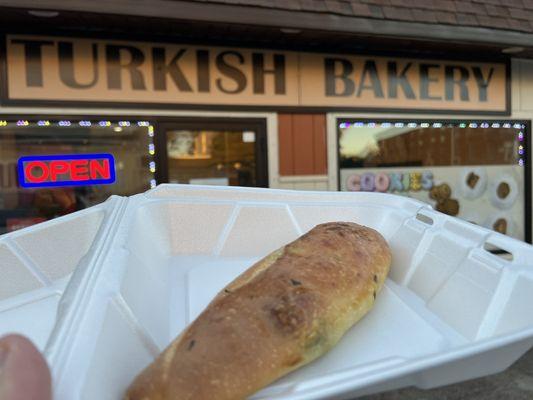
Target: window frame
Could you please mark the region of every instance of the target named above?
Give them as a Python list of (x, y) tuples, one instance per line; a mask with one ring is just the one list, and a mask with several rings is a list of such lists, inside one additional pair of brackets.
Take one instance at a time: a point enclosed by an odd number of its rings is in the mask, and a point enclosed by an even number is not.
[(156, 143), (156, 152), (161, 157), (158, 161), (159, 169), (161, 173), (162, 182), (168, 183), (168, 155), (166, 150), (167, 142), (167, 132), (171, 130), (183, 129), (184, 130), (253, 130), (256, 135), (255, 147), (256, 165), (256, 187), (269, 187), (268, 164), (268, 152), (266, 126), (266, 121), (262, 118), (243, 118), (221, 117), (182, 117), (162, 120), (157, 126)]

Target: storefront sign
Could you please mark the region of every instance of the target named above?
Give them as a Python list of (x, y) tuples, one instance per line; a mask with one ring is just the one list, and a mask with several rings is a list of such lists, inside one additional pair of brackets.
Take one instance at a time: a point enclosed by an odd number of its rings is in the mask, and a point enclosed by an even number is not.
[(340, 191), (363, 191), (384, 192), (407, 196), (431, 204), (433, 208), (448, 215), (455, 216), (521, 240), (525, 239), (524, 223), (525, 219), (524, 168), (518, 165), (479, 165), (475, 166), (434, 166), (430, 169), (418, 167), (410, 167), (405, 169), (391, 168), (341, 168), (339, 172)]
[(115, 182), (115, 174), (114, 159), (111, 154), (92, 154), (80, 155), (75, 155), (26, 156), (18, 159), (19, 184), (23, 187), (29, 188), (36, 187), (65, 186), (108, 184)]
[(422, 172), (410, 172), (405, 173), (395, 172), (389, 173), (381, 172), (377, 173), (369, 172), (361, 174), (353, 174), (348, 176), (346, 180), (346, 188), (348, 191), (395, 192), (402, 192), (426, 190), (427, 191), (433, 187), (433, 173), (430, 171), (424, 171)]
[(176, 45), (89, 39), (78, 39), (21, 35), (8, 35), (7, 40), (7, 100), (89, 101), (98, 102), (209, 105), (267, 106), (288, 106), (443, 111), (474, 111), (484, 113), (508, 113), (507, 64), (499, 63), (403, 59), (390, 57), (337, 55)]

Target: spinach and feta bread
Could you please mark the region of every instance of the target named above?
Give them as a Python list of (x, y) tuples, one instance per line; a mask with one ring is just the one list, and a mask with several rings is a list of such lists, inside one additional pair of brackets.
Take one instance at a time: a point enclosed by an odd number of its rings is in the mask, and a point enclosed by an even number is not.
[(339, 341), (346, 331), (370, 310), (387, 276), (391, 262), (391, 252), (384, 238), (373, 229), (349, 222), (332, 222), (319, 225), (293, 242), (275, 251), (258, 262), (238, 277), (219, 293), (202, 313), (166, 349), (161, 355), (138, 376), (127, 391), (125, 400), (231, 400), (244, 399), (275, 380), (323, 355)]

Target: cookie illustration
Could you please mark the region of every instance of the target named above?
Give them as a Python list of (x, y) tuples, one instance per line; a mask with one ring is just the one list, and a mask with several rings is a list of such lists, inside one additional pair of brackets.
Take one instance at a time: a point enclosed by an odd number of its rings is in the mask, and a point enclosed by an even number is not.
[(506, 219), (504, 218), (499, 218), (493, 223), (492, 227), (494, 231), (504, 234), (507, 234), (507, 228), (508, 224)]
[(429, 197), (432, 199), (437, 201), (437, 203), (449, 198), (451, 195), (451, 190), (450, 186), (446, 183), (442, 183), (444, 184), (437, 185), (432, 187), (429, 193)]
[(451, 198), (452, 191), (448, 183), (442, 183), (442, 184), (435, 186), (430, 190), (429, 195), (430, 198), (436, 201), (435, 209), (439, 211), (448, 215), (454, 216), (458, 215), (460, 207), (458, 200)]
[(488, 217), (483, 225), (489, 229), (502, 234), (516, 237), (517, 234), (520, 239), (520, 235), (522, 235), (521, 230), (512, 217), (508, 211), (499, 211), (501, 212), (496, 212), (492, 215)]
[(520, 191), (518, 182), (515, 179), (511, 174), (505, 173), (496, 178), (491, 184), (489, 191), (492, 205), (500, 209), (510, 209), (515, 203)]
[(459, 207), (459, 202), (455, 199), (446, 199), (436, 204), (436, 208), (438, 212), (439, 211), (448, 215), (454, 216), (458, 215), (460, 206)]
[(477, 176), (474, 172), (470, 172), (467, 177), (466, 182), (469, 187), (473, 189), (474, 189), (480, 178), (478, 174)]
[(501, 182), (498, 186), (496, 191), (497, 195), (500, 199), (505, 199), (509, 194), (511, 190), (508, 183), (506, 182)]
[(485, 168), (481, 167), (477, 167), (473, 168), (464, 168), (459, 175), (458, 186), (459, 195), (467, 199), (474, 199), (479, 197), (486, 191), (487, 183), (487, 173)]

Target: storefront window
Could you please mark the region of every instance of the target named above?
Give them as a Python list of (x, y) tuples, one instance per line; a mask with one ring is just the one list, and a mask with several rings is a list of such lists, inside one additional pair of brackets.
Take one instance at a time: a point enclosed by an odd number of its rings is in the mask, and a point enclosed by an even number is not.
[(409, 196), (429, 203), (437, 210), (521, 239), (525, 239), (526, 160), (527, 148), (525, 123), (502, 121), (497, 122), (463, 121), (458, 122), (440, 121), (421, 122), (401, 121), (372, 122), (368, 121), (339, 121), (338, 129), (339, 183), (341, 190), (387, 192)]
[[(111, 195), (130, 195), (145, 191), (156, 184), (154, 172), (156, 167), (154, 159), (155, 150), (153, 142), (154, 129), (148, 121), (71, 120), (15, 120), (0, 122), (0, 233), (17, 229), (94, 205), (105, 200)], [(20, 187), (16, 161), (23, 156), (51, 155), (95, 154), (96, 153), (108, 153), (113, 155), (115, 162), (116, 180), (113, 184), (57, 187), (27, 188)]]

